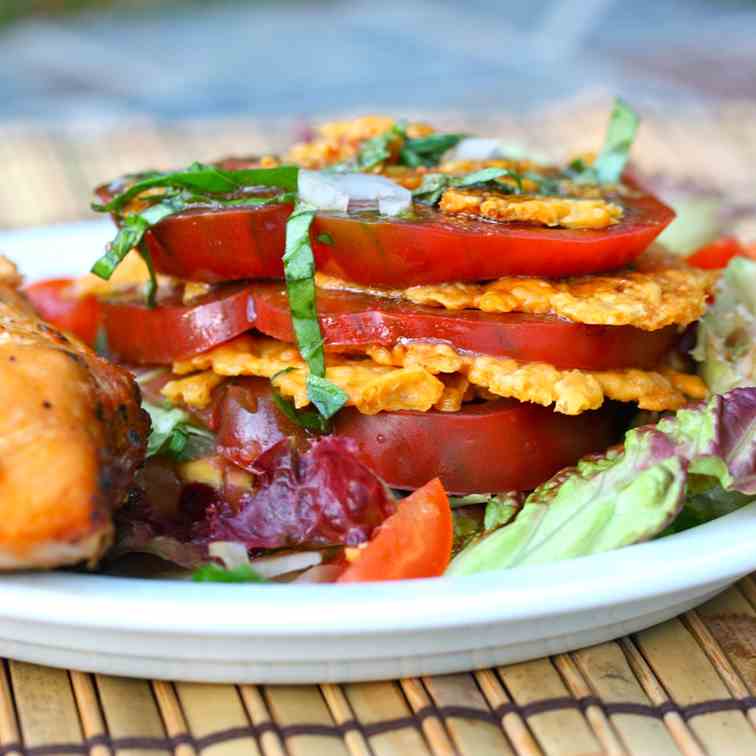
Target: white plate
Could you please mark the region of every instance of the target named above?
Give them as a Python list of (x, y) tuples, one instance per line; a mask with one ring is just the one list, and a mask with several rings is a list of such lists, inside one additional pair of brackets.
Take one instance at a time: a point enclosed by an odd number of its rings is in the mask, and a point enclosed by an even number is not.
[[(376, 679), (453, 672), (524, 660), (600, 642), (642, 629), (695, 606), (756, 567), (756, 503), (707, 525), (658, 541), (561, 563), (461, 578), (364, 585), (214, 585), (65, 573), (12, 575), (0, 578), (0, 654), (18, 659), (97, 672), (156, 678), (233, 682), (316, 682)], [(0, 234), (0, 248), (17, 261), (29, 276), (74, 274), (86, 269), (112, 232), (108, 223), (88, 223)]]

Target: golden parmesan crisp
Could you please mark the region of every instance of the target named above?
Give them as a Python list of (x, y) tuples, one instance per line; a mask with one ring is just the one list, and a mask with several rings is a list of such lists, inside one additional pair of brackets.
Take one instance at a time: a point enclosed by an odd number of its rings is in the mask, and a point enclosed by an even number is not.
[(701, 317), (720, 272), (680, 266), (644, 272), (625, 270), (612, 273), (559, 280), (535, 278), (507, 277), (485, 284), (457, 283), (415, 286), (402, 290), (394, 290), (365, 287), (318, 273), (315, 282), (320, 289), (346, 290), (405, 300), (420, 305), (438, 306), (450, 310), (473, 309), (496, 313), (519, 312), (534, 314), (553, 314), (580, 323), (600, 325), (630, 325), (643, 330), (654, 331), (670, 325), (685, 326)]
[[(308, 370), (296, 347), (269, 338), (244, 335), (202, 354), (173, 365), (174, 373), (181, 375), (196, 371), (206, 371), (166, 384), (162, 392), (169, 398), (178, 398), (191, 406), (202, 408), (209, 403), (209, 392), (205, 392), (205, 386), (210, 377), (249, 375), (271, 378), (276, 389), (283, 395), (292, 399), (298, 408), (309, 404), (306, 386)], [(348, 404), (357, 407), (361, 413), (371, 415), (383, 411), (412, 410), (427, 411), (442, 399), (445, 389), (444, 383), (426, 370), (419, 367), (395, 368), (378, 365), (370, 359), (328, 355), (326, 377), (346, 392), (349, 398)], [(199, 386), (193, 387), (195, 380)]]
[(198, 408), (204, 408), (210, 403), (212, 391), (223, 381), (223, 376), (211, 372), (204, 372), (166, 383), (161, 392), (172, 404), (182, 403), (188, 406)]
[[(315, 139), (309, 142), (296, 143), (290, 149), (286, 157), (288, 162), (293, 162), (306, 168), (316, 169), (354, 158), (357, 154), (363, 142), (386, 132), (397, 122), (389, 116), (371, 115), (350, 120), (329, 122), (318, 127)], [(426, 136), (434, 131), (429, 125), (420, 123), (408, 124), (406, 129), (408, 136), (415, 138)], [(396, 139), (396, 154), (392, 160), (399, 156), (400, 139)]]
[(461, 355), (448, 345), (412, 343), (388, 349), (381, 347), (368, 348), (367, 353), (376, 363), (401, 367), (419, 367), (432, 372), (463, 374), (473, 386), (482, 388), (499, 397), (506, 397), (548, 406), (553, 404), (556, 411), (572, 415), (600, 407), (606, 399), (638, 403), (639, 408), (657, 411), (679, 409), (690, 399), (707, 395), (705, 386), (698, 376), (687, 375), (665, 368), (658, 372), (633, 369), (605, 371), (590, 371), (574, 369), (563, 370), (542, 362), (520, 362), (508, 358)]
[[(434, 407), (443, 411), (457, 411), (463, 403), (477, 397), (506, 397), (555, 407), (556, 411), (572, 415), (600, 407), (606, 399), (635, 402), (643, 409), (668, 410), (682, 407), (689, 397), (705, 396), (705, 388), (700, 379), (666, 369), (659, 372), (628, 369), (611, 371), (562, 370), (541, 362), (524, 363), (505, 358), (461, 355), (448, 345), (414, 343), (392, 347), (366, 347), (366, 356), (327, 355), (327, 377), (347, 393), (350, 404), (364, 414), (374, 414), (381, 411), (411, 410), (426, 411)], [(250, 375), (271, 378), (278, 391), (292, 399), (298, 408), (309, 404), (306, 387), (307, 368), (295, 347), (269, 338), (245, 335), (203, 354), (174, 364), (173, 371), (179, 375), (194, 374), (168, 383), (162, 390), (167, 397), (195, 407), (203, 407), (209, 403), (210, 393), (222, 376)]]
[(601, 229), (617, 223), (623, 214), (622, 208), (615, 204), (602, 199), (592, 199), (529, 195), (502, 195), (493, 193), (450, 188), (445, 191), (440, 202), (441, 211), (448, 214), (474, 215), (501, 222), (522, 222), (552, 227), (561, 227), (573, 229)]

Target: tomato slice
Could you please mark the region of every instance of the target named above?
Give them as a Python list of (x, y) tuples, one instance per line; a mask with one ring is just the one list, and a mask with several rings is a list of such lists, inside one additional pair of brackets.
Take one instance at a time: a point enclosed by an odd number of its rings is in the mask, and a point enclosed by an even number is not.
[[(342, 409), (334, 419), (333, 434), (352, 438), (358, 442), (364, 462), (390, 486), (403, 489), (416, 489), (431, 478), (439, 477), (447, 490), (460, 494), (532, 489), (562, 468), (573, 464), (585, 454), (604, 450), (621, 436), (624, 414), (612, 405), (576, 416), (567, 416), (538, 405), (502, 399), (488, 402), (465, 404), (459, 412), (383, 412), (373, 416), (362, 415), (353, 408)], [(212, 406), (205, 415), (209, 426), (218, 433), (218, 452), (237, 465), (250, 469), (258, 455), (287, 435), (302, 449), (306, 446), (308, 437), (304, 430), (284, 417), (272, 400), (270, 382), (257, 378), (239, 378), (214, 391)]]
[(562, 468), (574, 464), (584, 455), (605, 449), (617, 440), (622, 428), (617, 408), (610, 405), (575, 416), (563, 415), (543, 406), (507, 399), (466, 404), (458, 412), (383, 412), (372, 416), (362, 415), (353, 408), (344, 408), (335, 418), (334, 433), (354, 438), (361, 448), (365, 462), (391, 487), (413, 490), (431, 477), (439, 477), (447, 491), (460, 494), (513, 490), (531, 490)]
[(114, 357), (123, 362), (134, 364), (169, 364), (175, 360), (199, 353), (224, 342), (251, 328), (255, 322), (255, 310), (250, 288), (235, 283), (200, 298), (185, 306), (180, 295), (174, 290), (165, 290), (159, 295), (156, 307), (150, 308), (144, 302), (144, 297), (133, 290), (121, 297), (105, 300), (101, 303), (109, 350)]
[[(601, 230), (574, 230), (537, 227), (520, 223), (499, 223), (442, 214), (435, 209), (416, 204), (412, 218), (390, 218), (367, 212), (350, 214), (318, 213), (310, 232), (317, 268), (325, 273), (363, 284), (396, 287), (452, 281), (476, 281), (512, 275), (559, 277), (604, 271), (624, 266), (641, 254), (675, 216), (673, 211), (651, 195), (633, 190), (633, 194), (621, 198), (625, 213), (620, 223)], [(274, 204), (261, 207), (198, 209), (168, 217), (153, 228), (145, 237), (157, 271), (188, 280), (218, 282), (250, 278), (279, 279), (283, 278), (282, 255), (285, 244), (285, 226), (292, 205)]]
[(704, 269), (718, 269), (725, 268), (732, 258), (738, 256), (750, 256), (756, 259), (756, 248), (752, 252), (734, 236), (723, 236), (700, 248), (686, 258), (689, 265)]
[[(516, 313), (496, 314), (473, 310), (451, 311), (362, 294), (338, 291), (319, 291), (316, 303), (327, 350), (342, 351), (373, 345), (392, 347), (403, 340), (449, 343), (466, 352), (509, 357), (524, 361), (544, 361), (563, 369), (589, 369), (654, 368), (679, 338), (674, 326), (650, 333), (630, 326), (601, 326), (580, 324), (556, 317)], [(177, 294), (164, 294), (157, 309), (146, 308), (140, 295), (127, 299), (105, 301), (102, 305), (110, 350), (123, 361), (134, 364), (165, 364), (211, 348), (253, 327), (276, 339), (293, 343), (295, 339), (286, 291), (278, 283), (238, 284), (223, 287), (186, 307)]]
[[(545, 361), (559, 368), (597, 370), (629, 368), (654, 368), (679, 338), (675, 325), (652, 333), (629, 326), (605, 326), (581, 324), (553, 316), (516, 313), (488, 313), (475, 310), (451, 311), (373, 296), (341, 291), (318, 291), (317, 302), (320, 323), (327, 350), (338, 351), (371, 345), (391, 347), (403, 341), (447, 343), (462, 351), (511, 358), (523, 361)], [(252, 288), (257, 317), (255, 326), (259, 331), (279, 340), (293, 343), (295, 339), (285, 288), (277, 284), (253, 284)]]
[(452, 517), (448, 498), (440, 481), (435, 478), (399, 503), (396, 513), (390, 516), (379, 526), (366, 546), (359, 549), (356, 557), (339, 577), (337, 582), (358, 582), (435, 577), (443, 574), (450, 561), (453, 537)]
[(61, 278), (63, 279), (47, 279), (32, 283), (25, 288), (26, 294), (41, 317), (63, 331), (71, 333), (90, 346), (94, 346), (101, 317), (100, 305), (93, 295), (79, 297), (74, 290), (75, 279)]

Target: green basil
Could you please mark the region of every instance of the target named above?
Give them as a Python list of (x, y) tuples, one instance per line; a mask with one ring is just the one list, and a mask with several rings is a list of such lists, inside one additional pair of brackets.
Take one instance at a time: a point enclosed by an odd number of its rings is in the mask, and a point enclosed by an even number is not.
[(426, 174), (423, 178), (421, 185), (413, 191), (413, 198), (426, 204), (433, 205), (437, 204), (444, 192), (449, 188), (458, 188), (489, 185), (498, 190), (506, 192), (510, 188), (500, 183), (492, 184), (496, 179), (506, 176), (514, 178), (516, 183), (516, 193), (522, 193), (522, 178), (514, 172), (507, 169), (489, 167), (461, 176), (437, 173)]
[(158, 188), (185, 190), (195, 193), (207, 195), (222, 195), (231, 194), (247, 187), (256, 186), (277, 187), (294, 193), (297, 189), (299, 167), (291, 165), (285, 165), (273, 168), (262, 168), (231, 170), (224, 170), (217, 167), (196, 162), (183, 171), (159, 173), (151, 173), (133, 184), (104, 205), (93, 205), (94, 209), (101, 212), (119, 212), (129, 202), (147, 189)]
[(616, 97), (602, 148), (594, 163), (590, 165), (579, 159), (572, 162), (568, 168), (567, 174), (579, 183), (602, 184), (614, 185), (619, 183), (623, 172), (629, 158), (630, 151), (636, 136), (640, 120), (638, 114), (622, 99)]
[(324, 419), (329, 419), (345, 404), (348, 398), (345, 392), (325, 378), (325, 359), (322, 336), (316, 310), (316, 292), (314, 279), (315, 267), (309, 232), (317, 209), (298, 200), (287, 222), (286, 233), (286, 247), (283, 259), (287, 291), (293, 326), (299, 350), (309, 369), (307, 388), (310, 400)]

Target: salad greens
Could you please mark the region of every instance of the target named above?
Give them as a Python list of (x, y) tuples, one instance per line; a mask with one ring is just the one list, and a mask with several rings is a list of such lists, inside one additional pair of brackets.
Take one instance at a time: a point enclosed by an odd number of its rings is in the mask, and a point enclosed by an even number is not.
[(325, 360), (322, 335), (318, 321), (315, 298), (316, 294), (314, 278), (315, 266), (313, 253), (310, 242), (309, 230), (315, 215), (315, 208), (298, 200), (287, 222), (286, 235), (286, 248), (283, 258), (289, 305), (299, 350), (309, 369), (307, 384), (308, 397), (323, 418), (327, 420), (343, 407), (348, 398), (344, 391), (325, 378)]
[(255, 572), (253, 568), (247, 564), (241, 564), (232, 568), (227, 568), (212, 562), (203, 565), (195, 570), (192, 575), (192, 581), (197, 582), (242, 583), (247, 582), (260, 583), (265, 582), (265, 579)]
[(756, 388), (740, 388), (682, 410), (656, 424), (633, 429), (626, 434), (624, 448), (610, 450), (603, 455), (584, 458), (577, 466), (560, 472), (529, 495), (514, 521), (467, 547), (452, 562), (446, 574), (459, 575), (555, 561), (610, 550), (655, 537), (673, 523), (685, 506), (692, 480), (700, 486), (700, 476), (706, 476), (711, 484), (708, 499), (715, 484), (726, 493), (743, 494), (746, 500), (756, 496)]
[(158, 454), (166, 454), (178, 460), (185, 460), (213, 452), (215, 448), (215, 438), (211, 432), (199, 426), (192, 423), (188, 413), (176, 407), (163, 407), (144, 400), (141, 407), (150, 415), (151, 425), (150, 435), (148, 441), (147, 458)]
[(722, 393), (736, 387), (756, 385), (756, 262), (743, 257), (735, 257), (729, 263), (716, 287), (715, 300), (701, 319), (698, 326), (697, 343), (691, 355), (699, 362), (699, 372), (712, 392)]

